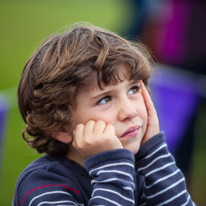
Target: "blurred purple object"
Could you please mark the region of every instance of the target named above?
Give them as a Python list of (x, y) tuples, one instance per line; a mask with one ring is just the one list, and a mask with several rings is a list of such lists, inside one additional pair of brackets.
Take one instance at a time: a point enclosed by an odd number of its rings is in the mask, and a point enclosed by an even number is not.
[(6, 122), (8, 110), (8, 103), (6, 99), (5, 98), (0, 96), (0, 169), (1, 167), (1, 163), (2, 155), (1, 157), (2, 153), (3, 141), (5, 133)]
[(156, 108), (159, 119), (160, 125), (160, 129), (165, 132), (166, 140), (170, 152), (174, 154), (186, 130), (190, 120), (194, 114), (197, 108), (200, 101), (200, 97), (198, 96), (197, 89), (197, 84), (196, 79), (190, 76), (184, 75), (180, 72), (163, 69), (160, 74), (156, 77), (152, 78), (151, 83), (150, 81), (151, 93), (152, 99)]
[[(188, 1), (173, 1), (170, 3), (166, 3), (167, 7), (167, 11), (168, 9), (170, 10), (165, 18), (162, 15), (161, 18), (163, 18), (164, 23), (162, 23), (161, 32), (161, 38), (158, 39), (159, 43), (158, 47), (160, 52), (159, 54), (164, 61), (170, 64), (173, 64), (185, 61), (187, 49), (186, 50), (186, 45), (187, 43), (185, 39), (187, 29), (189, 22), (189, 16), (193, 5), (192, 2)], [(162, 12), (161, 11), (160, 16)]]

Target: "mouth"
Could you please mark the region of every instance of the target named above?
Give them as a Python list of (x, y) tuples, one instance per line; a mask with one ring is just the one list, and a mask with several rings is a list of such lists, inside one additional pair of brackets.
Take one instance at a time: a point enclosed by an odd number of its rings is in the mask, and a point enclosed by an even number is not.
[(137, 125), (132, 127), (131, 127), (127, 130), (125, 132), (120, 138), (129, 137), (133, 137), (137, 135), (139, 131), (140, 127), (141, 126)]

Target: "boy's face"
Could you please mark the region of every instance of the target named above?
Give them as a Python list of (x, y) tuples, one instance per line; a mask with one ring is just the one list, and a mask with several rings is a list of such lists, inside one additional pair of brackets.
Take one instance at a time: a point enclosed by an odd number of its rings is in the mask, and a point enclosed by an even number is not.
[(141, 95), (140, 82), (134, 81), (133, 80), (129, 81), (128, 78), (123, 78), (128, 76), (126, 69), (123, 65), (120, 68), (120, 77), (124, 79), (124, 81), (114, 85), (109, 85), (104, 87), (104, 90), (101, 90), (97, 85), (89, 89), (81, 88), (76, 97), (76, 108), (73, 116), (72, 129), (75, 130), (76, 126), (81, 123), (85, 125), (89, 120), (93, 120), (96, 122), (99, 120), (103, 120), (107, 124), (112, 124), (115, 128), (117, 137), (120, 141), (123, 147), (124, 148), (129, 150), (135, 155), (139, 149), (141, 142), (146, 130), (147, 122), (147, 112), (142, 94)]

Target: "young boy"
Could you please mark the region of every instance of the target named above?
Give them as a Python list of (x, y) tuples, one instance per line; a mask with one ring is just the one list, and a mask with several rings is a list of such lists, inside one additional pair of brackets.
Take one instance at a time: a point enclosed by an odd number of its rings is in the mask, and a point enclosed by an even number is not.
[[(155, 109), (146, 88), (151, 73), (150, 58), (148, 54), (141, 44), (134, 44), (109, 31), (89, 25), (83, 25), (77, 24), (62, 34), (50, 36), (29, 59), (23, 71), (18, 90), (18, 102), (21, 114), (26, 124), (26, 128), (23, 132), (23, 139), (40, 153), (46, 153), (46, 155), (30, 164), (23, 172), (17, 181), (13, 204), (14, 206), (55, 205), (121, 205), (125, 206), (136, 205), (194, 205), (186, 189), (185, 180), (181, 172), (176, 166), (174, 159), (168, 151), (164, 139), (164, 133), (159, 131), (158, 120)], [(24, 136), (27, 131), (28, 137)]]

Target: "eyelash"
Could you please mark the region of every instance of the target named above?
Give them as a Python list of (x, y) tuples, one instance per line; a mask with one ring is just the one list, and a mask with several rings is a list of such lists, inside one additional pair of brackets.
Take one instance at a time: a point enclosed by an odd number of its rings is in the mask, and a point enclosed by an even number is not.
[(106, 96), (101, 99), (96, 103), (99, 104), (104, 104), (108, 103), (108, 101), (104, 103), (101, 103), (102, 100), (109, 99), (110, 102), (112, 99), (112, 97), (108, 95), (109, 96)]
[[(109, 96), (106, 96), (101, 99), (97, 102), (98, 105), (103, 104), (105, 104), (112, 100), (112, 96), (108, 95)], [(140, 91), (140, 86), (138, 85), (134, 85), (136, 86), (131, 87), (128, 92), (128, 94), (130, 90), (134, 90), (136, 91), (131, 94), (135, 94)], [(109, 100), (104, 103), (101, 103), (102, 100), (106, 100), (105, 99)]]
[(137, 85), (133, 86), (133, 87), (129, 89), (129, 91), (132, 90), (136, 89), (135, 90), (134, 94), (135, 93), (136, 93), (140, 91), (140, 85)]

